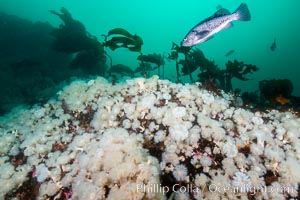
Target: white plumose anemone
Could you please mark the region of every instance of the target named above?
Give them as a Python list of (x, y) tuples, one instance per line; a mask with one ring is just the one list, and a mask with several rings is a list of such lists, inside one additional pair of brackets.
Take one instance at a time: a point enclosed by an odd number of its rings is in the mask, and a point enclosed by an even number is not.
[(251, 187), (252, 183), (251, 185), (251, 181), (249, 177), (249, 176), (244, 173), (240, 172), (236, 172), (233, 177), (232, 184), (232, 186), (235, 190), (236, 188), (236, 191), (244, 193), (250, 191)]
[(188, 172), (187, 168), (185, 168), (187, 167), (181, 164), (180, 164), (176, 166), (173, 172), (173, 175), (177, 181), (184, 181), (186, 179)]
[(181, 141), (187, 138), (189, 133), (188, 130), (188, 128), (183, 124), (177, 124), (169, 128), (170, 135), (173, 139), (177, 141)]

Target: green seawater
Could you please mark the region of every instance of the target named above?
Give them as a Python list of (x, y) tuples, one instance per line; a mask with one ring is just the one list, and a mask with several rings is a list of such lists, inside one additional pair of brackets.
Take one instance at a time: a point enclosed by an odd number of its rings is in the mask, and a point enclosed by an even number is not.
[[(247, 3), (252, 19), (248, 22), (234, 21), (234, 27), (216, 34), (213, 39), (196, 46), (202, 50), (207, 58), (215, 61), (219, 68), (224, 68), (227, 61), (235, 59), (259, 66), (260, 70), (247, 76), (251, 80), (245, 81), (233, 80), (233, 88), (240, 88), (244, 91), (258, 91), (258, 81), (273, 79), (290, 79), (294, 85), (293, 95), (300, 96), (300, 23), (299, 0), (247, 0), (243, 1), (201, 0), (154, 0), (150, 1), (142, 0), (116, 0), (112, 1), (94, 0), (85, 1), (77, 0), (0, 0), (0, 11), (33, 21), (49, 22), (52, 26), (57, 27), (61, 24), (61, 20), (56, 16), (50, 13), (49, 10), (58, 10), (62, 7), (68, 8), (74, 19), (81, 21), (85, 26), (88, 32), (97, 37), (99, 41), (104, 41), (100, 34), (106, 34), (110, 30), (117, 27), (124, 28), (133, 34), (137, 34), (143, 38), (144, 44), (141, 51), (145, 54), (156, 53), (167, 55), (170, 51), (173, 42), (179, 44), (190, 29), (202, 20), (216, 12), (217, 6), (222, 6), (232, 12), (242, 3)], [(126, 49), (118, 49), (114, 51), (106, 49), (112, 57), (115, 64), (120, 63), (136, 68), (139, 63), (136, 59), (138, 53), (130, 52)], [(176, 81), (175, 62), (166, 60), (165, 68), (166, 72), (165, 78)], [(274, 52), (269, 49), (275, 37), (277, 41), (277, 47)], [(227, 58), (225, 54), (232, 49), (236, 51)], [(189, 82), (189, 76), (180, 79), (184, 82)], [(193, 73), (194, 80), (197, 80), (198, 71)]]

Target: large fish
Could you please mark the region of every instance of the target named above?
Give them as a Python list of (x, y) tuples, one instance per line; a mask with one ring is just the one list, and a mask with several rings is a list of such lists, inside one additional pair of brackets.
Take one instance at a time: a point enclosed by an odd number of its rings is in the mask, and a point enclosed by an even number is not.
[(234, 25), (230, 22), (237, 20), (242, 21), (247, 21), (251, 20), (251, 18), (249, 10), (246, 4), (242, 3), (236, 10), (236, 11), (231, 14), (228, 10), (224, 8), (220, 8), (215, 14), (205, 19), (199, 23), (194, 27), (191, 29), (182, 42), (181, 45), (187, 47), (193, 46), (206, 41), (212, 38), (214, 34), (218, 33), (219, 31), (227, 29), (232, 27)]

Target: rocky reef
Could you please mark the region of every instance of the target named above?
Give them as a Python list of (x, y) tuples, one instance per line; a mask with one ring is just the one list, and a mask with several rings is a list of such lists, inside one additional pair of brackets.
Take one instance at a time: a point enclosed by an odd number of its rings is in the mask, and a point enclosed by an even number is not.
[(5, 173), (0, 174), (0, 199), (70, 199), (220, 199), (285, 199), (290, 198), (299, 199), (300, 167), (300, 119), (292, 112), (280, 112), (276, 110), (250, 112), (242, 108), (234, 107), (232, 96), (223, 92), (217, 95), (204, 89), (200, 83), (189, 85), (177, 84), (154, 76), (149, 79), (139, 78), (127, 80), (123, 83), (113, 84), (101, 77), (90, 80), (76, 80), (59, 92), (57, 96), (43, 105), (26, 108), (20, 107), (0, 118), (0, 170)]

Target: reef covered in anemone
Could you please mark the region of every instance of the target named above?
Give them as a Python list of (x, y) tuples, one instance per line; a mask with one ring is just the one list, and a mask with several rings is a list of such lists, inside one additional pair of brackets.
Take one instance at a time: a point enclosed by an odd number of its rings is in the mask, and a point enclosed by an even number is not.
[(300, 167), (300, 120), (293, 112), (281, 112), (274, 110), (253, 112), (233, 106), (234, 97), (223, 92), (218, 95), (204, 89), (200, 83), (183, 85), (154, 77), (148, 79), (142, 78), (130, 79), (123, 83), (113, 84), (101, 77), (88, 80), (76, 80), (59, 92), (57, 96), (43, 105), (26, 108), (20, 107), (0, 118), (0, 170), (5, 173), (0, 174), (0, 199), (94, 199), (227, 199), (299, 199)]

